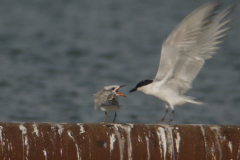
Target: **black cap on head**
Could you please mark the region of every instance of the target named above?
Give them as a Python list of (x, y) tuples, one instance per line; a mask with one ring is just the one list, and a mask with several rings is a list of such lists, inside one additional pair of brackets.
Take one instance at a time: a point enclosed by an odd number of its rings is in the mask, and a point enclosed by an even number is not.
[(144, 80), (140, 82), (136, 85), (136, 88), (138, 88), (149, 84), (153, 82), (153, 80)]
[(143, 86), (147, 85), (153, 82), (153, 80), (147, 80), (149, 79), (145, 80), (144, 80), (140, 82), (136, 85), (136, 87), (131, 90), (130, 89), (130, 93), (138, 90), (136, 89), (139, 88)]

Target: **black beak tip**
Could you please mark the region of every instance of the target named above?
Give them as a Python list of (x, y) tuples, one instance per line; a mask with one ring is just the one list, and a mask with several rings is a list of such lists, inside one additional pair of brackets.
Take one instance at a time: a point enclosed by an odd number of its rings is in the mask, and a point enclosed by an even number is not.
[(129, 93), (137, 91), (136, 87), (135, 89), (134, 87), (133, 89), (129, 91)]

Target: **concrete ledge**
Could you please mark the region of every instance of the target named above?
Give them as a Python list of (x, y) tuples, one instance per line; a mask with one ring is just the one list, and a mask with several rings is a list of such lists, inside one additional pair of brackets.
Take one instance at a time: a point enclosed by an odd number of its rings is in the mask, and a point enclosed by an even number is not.
[(231, 159), (236, 160), (240, 159), (240, 126), (212, 125), (171, 125), (149, 124), (95, 124), (79, 123), (75, 124), (67, 123), (0, 123), (0, 160), (30, 160), (34, 159), (43, 160), (103, 160), (107, 159), (120, 160), (172, 160), (207, 160), (205, 159), (227, 160)]

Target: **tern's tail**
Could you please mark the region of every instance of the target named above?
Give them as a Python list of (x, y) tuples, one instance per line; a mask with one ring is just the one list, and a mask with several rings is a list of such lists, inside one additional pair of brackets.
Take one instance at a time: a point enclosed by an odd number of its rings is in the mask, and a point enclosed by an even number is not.
[(194, 100), (194, 97), (186, 96), (185, 97), (185, 101), (186, 103), (190, 103), (199, 105), (203, 105), (205, 103), (199, 102)]

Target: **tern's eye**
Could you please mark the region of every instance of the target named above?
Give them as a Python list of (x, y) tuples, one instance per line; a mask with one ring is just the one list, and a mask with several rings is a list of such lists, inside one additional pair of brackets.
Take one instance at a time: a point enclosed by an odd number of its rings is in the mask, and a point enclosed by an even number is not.
[(112, 90), (116, 89), (114, 88), (113, 86)]

